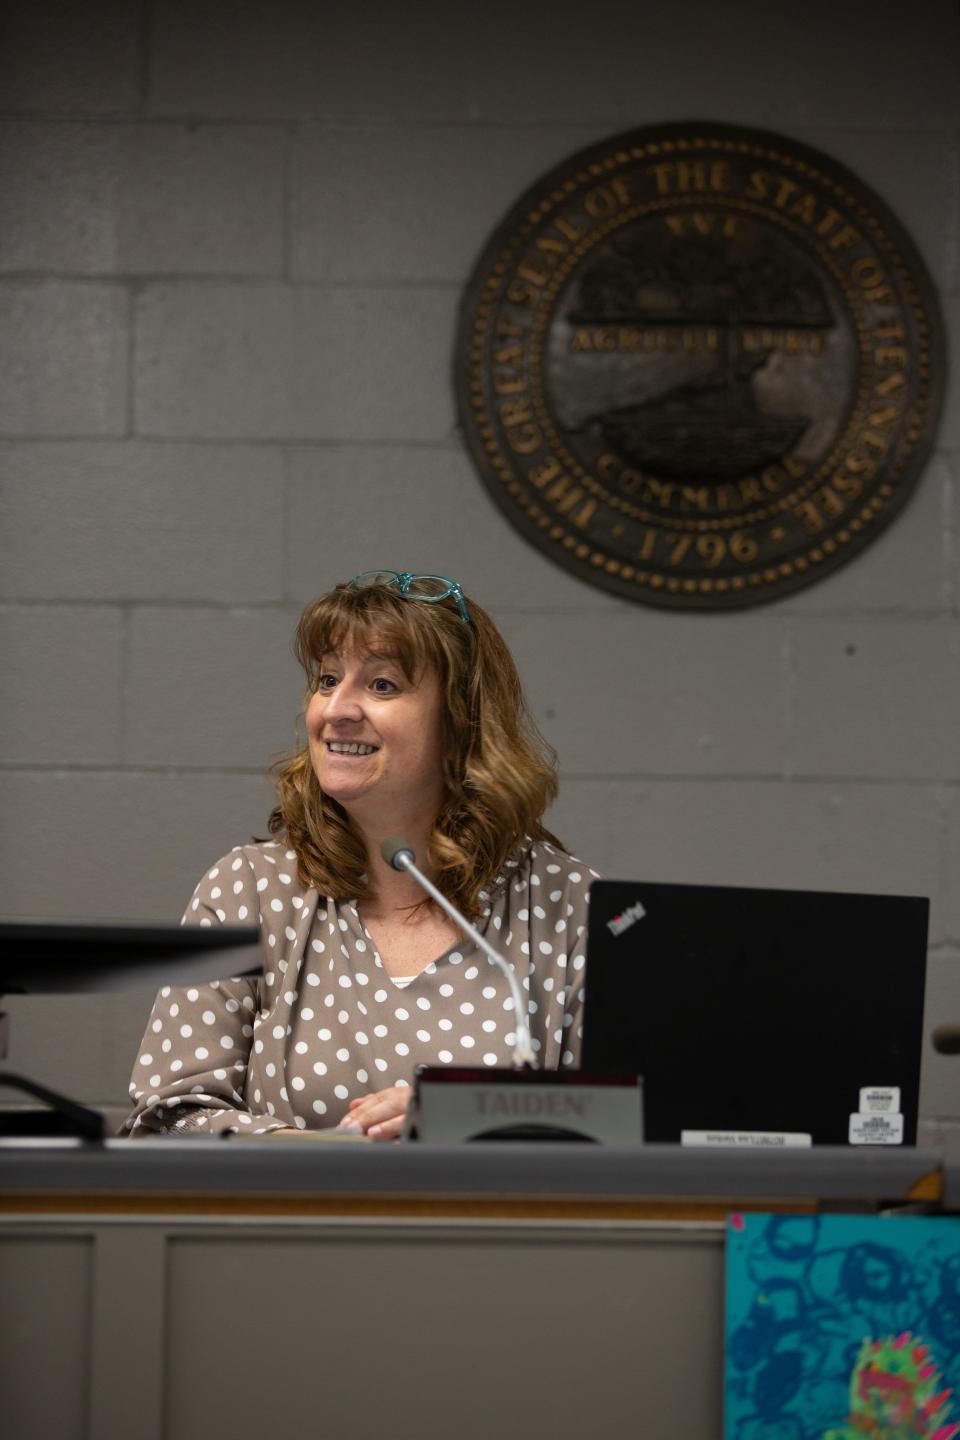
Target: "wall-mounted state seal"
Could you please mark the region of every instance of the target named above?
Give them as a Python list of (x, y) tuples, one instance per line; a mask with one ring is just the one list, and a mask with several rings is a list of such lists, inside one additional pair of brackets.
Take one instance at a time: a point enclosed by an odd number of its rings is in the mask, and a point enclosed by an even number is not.
[(934, 437), (944, 385), (943, 331), (933, 287), (915, 247), (881, 200), (838, 163), (785, 137), (708, 123), (683, 123), (623, 134), (568, 159), (521, 197), (485, 247), (464, 296), (455, 361), (460, 416), (466, 443), (492, 496), (521, 533), (563, 566), (594, 585), (638, 601), (677, 608), (726, 609), (768, 601), (808, 585), (854, 556), (899, 512), (915, 485)]

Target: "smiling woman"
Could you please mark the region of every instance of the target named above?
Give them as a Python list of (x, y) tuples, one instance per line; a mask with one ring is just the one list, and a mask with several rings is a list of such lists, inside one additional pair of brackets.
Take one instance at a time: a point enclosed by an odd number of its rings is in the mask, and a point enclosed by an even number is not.
[(279, 801), (269, 820), (271, 841), (237, 847), (201, 879), (183, 921), (202, 925), (259, 922), (265, 952), (263, 977), (185, 990), (164, 989), (157, 998), (131, 1085), (134, 1109), (124, 1128), (133, 1135), (199, 1130), (245, 1133), (341, 1126), (380, 1139), (398, 1135), (417, 1063), (508, 1065), (514, 1037), (513, 1000), (499, 974), (406, 874), (385, 865), (379, 842), (402, 834), (435, 884), (507, 957), (524, 989), (535, 1051), (548, 1069), (578, 1063), (589, 875), (542, 823), (543, 812), (556, 793), (555, 757), (529, 718), (514, 661), (492, 621), (452, 580), (372, 571), (308, 605), (297, 627), (296, 650), (307, 677), (305, 746), (273, 770)]
[[(388, 584), (358, 586), (351, 581), (305, 608), (297, 629), (295, 651), (307, 677), (307, 747), (276, 771), (280, 803), (270, 819), (271, 834), (288, 837), (301, 860), (303, 878), (363, 900), (371, 897), (370, 853), (382, 885), (394, 872), (377, 867), (379, 840), (394, 833), (429, 842), (428, 862), (443, 891), (471, 920), (479, 916), (478, 893), (526, 837), (553, 840), (540, 819), (557, 792), (555, 756), (530, 720), (513, 658), (490, 617), (472, 600), (467, 622), (451, 601), (422, 604)], [(382, 743), (386, 753), (351, 776), (331, 774), (325, 741)]]

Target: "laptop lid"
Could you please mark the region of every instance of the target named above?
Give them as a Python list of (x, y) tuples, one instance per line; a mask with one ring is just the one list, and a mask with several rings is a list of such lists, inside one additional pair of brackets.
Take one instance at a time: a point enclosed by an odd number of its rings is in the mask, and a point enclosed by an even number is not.
[(913, 897), (598, 881), (591, 888), (584, 1013), (583, 1069), (638, 1072), (644, 1079), (645, 1136), (650, 1141), (707, 1143), (723, 1135), (808, 1137), (813, 1144), (916, 1143), (929, 901)]

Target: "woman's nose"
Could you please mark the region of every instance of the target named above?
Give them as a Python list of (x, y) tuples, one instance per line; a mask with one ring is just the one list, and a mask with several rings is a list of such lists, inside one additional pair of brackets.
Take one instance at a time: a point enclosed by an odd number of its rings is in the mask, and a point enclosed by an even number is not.
[(354, 686), (346, 680), (342, 680), (330, 693), (326, 701), (324, 712), (326, 720), (354, 720), (362, 718), (362, 712), (357, 692)]

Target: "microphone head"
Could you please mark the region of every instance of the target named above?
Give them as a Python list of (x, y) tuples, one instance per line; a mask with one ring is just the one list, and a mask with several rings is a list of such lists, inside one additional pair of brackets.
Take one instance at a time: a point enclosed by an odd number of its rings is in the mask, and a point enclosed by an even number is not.
[(404, 861), (415, 861), (415, 852), (404, 839), (395, 836), (384, 839), (380, 846), (380, 852), (386, 863), (394, 869), (401, 870), (405, 868)]
[(940, 1054), (949, 1055), (955, 1055), (960, 1054), (960, 1025), (942, 1024), (932, 1031), (932, 1042), (934, 1047)]

